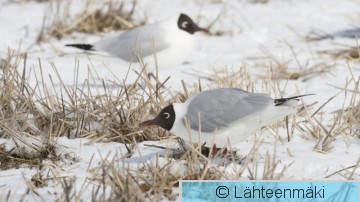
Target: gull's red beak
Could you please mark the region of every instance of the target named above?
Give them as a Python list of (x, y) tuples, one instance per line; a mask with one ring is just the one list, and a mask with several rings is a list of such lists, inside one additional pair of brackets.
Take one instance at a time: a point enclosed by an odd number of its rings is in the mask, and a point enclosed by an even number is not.
[(208, 29), (199, 27), (198, 26), (197, 31), (201, 31), (206, 33), (210, 33)]
[(158, 121), (156, 119), (152, 119), (152, 120), (145, 121), (141, 123), (140, 122), (140, 127), (151, 126), (158, 125)]

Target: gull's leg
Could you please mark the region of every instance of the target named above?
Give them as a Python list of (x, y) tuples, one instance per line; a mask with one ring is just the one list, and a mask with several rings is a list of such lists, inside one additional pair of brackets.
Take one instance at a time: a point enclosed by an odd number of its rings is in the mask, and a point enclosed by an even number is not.
[(228, 150), (226, 146), (225, 149), (222, 151), (220, 161), (219, 166), (224, 166), (227, 159), (227, 156)]
[(217, 153), (217, 149), (216, 144), (213, 144), (212, 153), (212, 158), (215, 159)]
[(228, 152), (227, 146), (223, 151), (222, 153), (222, 157), (226, 157), (226, 156)]

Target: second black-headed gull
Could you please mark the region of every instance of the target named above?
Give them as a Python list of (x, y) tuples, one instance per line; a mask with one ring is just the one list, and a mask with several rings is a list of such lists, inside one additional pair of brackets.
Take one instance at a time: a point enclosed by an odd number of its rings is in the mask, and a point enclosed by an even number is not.
[(251, 93), (240, 89), (232, 88), (222, 88), (211, 90), (203, 91), (191, 97), (183, 103), (174, 103), (162, 109), (160, 113), (153, 119), (141, 123), (140, 126), (147, 126), (156, 125), (161, 127), (189, 142), (204, 144), (209, 147), (215, 144), (220, 147), (228, 146), (228, 140), (231, 145), (243, 141), (250, 136), (255, 134), (256, 131), (267, 125), (274, 123), (295, 112), (294, 108), (299, 98), (307, 95), (296, 96), (287, 98), (272, 99), (269, 95), (261, 93)]
[(66, 46), (74, 47), (85, 50), (94, 51), (102, 51), (130, 62), (137, 62), (137, 56), (141, 57), (144, 63), (150, 63), (154, 64), (154, 55), (156, 52), (157, 63), (160, 68), (165, 68), (180, 64), (184, 62), (194, 49), (194, 39), (193, 34), (199, 31), (208, 32), (208, 30), (200, 27), (196, 24), (193, 21), (190, 17), (182, 13), (164, 21), (154, 24), (149, 24), (132, 29), (112, 36), (108, 36), (100, 40), (93, 44), (67, 44)]
[(356, 39), (360, 37), (360, 28), (358, 27), (356, 28), (350, 29), (346, 29), (337, 31), (332, 34), (326, 34), (313, 37), (307, 37), (312, 41), (317, 41), (327, 39), (344, 38), (352, 39)]

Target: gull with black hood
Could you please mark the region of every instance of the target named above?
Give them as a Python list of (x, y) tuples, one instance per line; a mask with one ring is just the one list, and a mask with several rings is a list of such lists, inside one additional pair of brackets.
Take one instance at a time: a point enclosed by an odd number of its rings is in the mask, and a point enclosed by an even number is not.
[(219, 147), (223, 147), (228, 146), (228, 140), (230, 144), (235, 144), (244, 140), (255, 133), (263, 127), (276, 122), (282, 119), (286, 116), (295, 112), (294, 108), (299, 98), (308, 95), (303, 95), (286, 98), (274, 99), (267, 94), (259, 93), (251, 93), (240, 89), (232, 88), (223, 88), (211, 90), (203, 91), (191, 97), (183, 103), (174, 103), (162, 109), (160, 113), (154, 119), (140, 123), (140, 126), (147, 126), (156, 125), (161, 127), (180, 137), (186, 141), (203, 144), (210, 148), (214, 143)]
[(157, 62), (160, 68), (168, 68), (183, 63), (192, 52), (194, 48), (194, 38), (193, 34), (197, 32), (208, 32), (207, 29), (199, 27), (188, 15), (182, 13), (158, 23), (143, 25), (127, 31), (110, 36), (105, 37), (94, 44), (68, 44), (68, 46), (90, 51), (102, 51), (129, 62), (137, 62), (136, 56), (140, 56), (144, 63), (148, 63), (148, 65), (154, 65), (154, 54), (156, 54)]

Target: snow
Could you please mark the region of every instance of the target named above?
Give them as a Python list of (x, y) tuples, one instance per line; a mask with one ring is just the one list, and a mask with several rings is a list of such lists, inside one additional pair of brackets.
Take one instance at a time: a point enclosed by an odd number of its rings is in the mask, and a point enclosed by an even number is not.
[[(272, 0), (264, 4), (252, 4), (247, 1), (230, 0), (222, 1), (175, 0), (171, 1), (161, 0), (156, 1), (138, 0), (139, 7), (138, 20), (147, 15), (149, 23), (159, 21), (179, 12), (187, 13), (195, 19), (199, 14), (201, 18), (199, 25), (207, 25), (221, 12), (220, 20), (211, 28), (212, 32), (220, 31), (224, 34), (220, 36), (210, 36), (199, 33), (195, 34), (196, 47), (186, 64), (179, 65), (169, 69), (160, 70), (159, 74), (162, 81), (170, 75), (170, 80), (166, 84), (173, 92), (182, 91), (181, 79), (190, 84), (197, 83), (198, 79), (186, 73), (193, 72), (202, 75), (213, 73), (213, 69), (221, 70), (225, 67), (236, 70), (243, 65), (248, 68), (255, 83), (255, 91), (262, 92), (262, 80), (271, 65), (275, 65), (269, 54), (295, 71), (299, 71), (299, 66), (309, 66), (321, 63), (335, 66), (328, 72), (319, 74), (306, 80), (280, 80), (279, 84), (285, 96), (293, 96), (299, 90), (301, 94), (314, 93), (315, 95), (304, 98), (306, 104), (318, 102), (312, 109), (311, 113), (333, 96), (341, 93), (321, 109), (323, 116), (317, 118), (328, 127), (332, 124), (334, 113), (350, 103), (351, 91), (347, 95), (341, 90), (352, 77), (350, 68), (356, 80), (360, 75), (359, 64), (341, 59), (335, 60), (331, 57), (317, 53), (317, 51), (336, 49), (345, 45), (357, 46), (356, 40), (337, 38), (333, 40), (306, 42), (304, 36), (313, 29), (326, 33), (331, 33), (356, 26), (352, 20), (359, 17), (360, 2), (351, 0), (330, 0), (326, 1), (318, 0)], [(49, 4), (32, 2), (19, 4), (3, 0), (0, 3), (0, 58), (6, 59), (8, 48), (28, 52), (27, 66), (34, 72), (28, 75), (31, 84), (36, 85), (34, 73), (40, 74), (39, 59), (42, 65), (42, 71), (45, 76), (45, 85), (52, 86), (50, 75), (58, 89), (61, 85), (52, 64), (57, 67), (60, 77), (66, 86), (74, 86), (74, 68), (79, 64), (79, 84), (88, 78), (88, 71), (96, 72), (95, 81), (90, 79), (94, 92), (103, 93), (101, 80), (110, 81), (122, 81), (128, 70), (129, 64), (119, 59), (103, 55), (93, 54), (86, 55), (80, 51), (63, 46), (68, 43), (92, 43), (100, 38), (105, 34), (93, 35), (76, 33), (61, 40), (51, 39), (38, 45), (34, 44), (41, 28), (44, 14), (49, 11)], [(330, 175), (344, 168), (356, 165), (360, 156), (359, 137), (339, 135), (331, 144), (332, 149), (324, 153), (317, 152), (314, 148), (318, 141), (307, 134), (296, 130), (290, 142), (286, 141), (286, 129), (280, 129), (281, 139), (275, 136), (268, 130), (263, 130), (261, 136), (258, 135), (234, 146), (242, 156), (248, 155), (256, 139), (260, 138), (263, 142), (258, 149), (258, 175), (260, 180), (266, 153), (274, 154), (279, 163), (278, 169), (288, 166), (281, 177), (282, 180), (344, 180), (353, 171), (352, 179), (360, 180), (359, 171), (351, 169), (346, 173)], [(76, 177), (76, 190), (82, 190), (84, 182), (92, 176), (91, 169), (97, 167), (105, 157), (118, 160), (135, 170), (145, 165), (159, 164), (164, 165), (168, 162), (164, 150), (146, 146), (151, 145), (174, 146), (174, 142), (143, 142), (136, 145), (135, 153), (129, 158), (123, 158), (127, 153), (125, 145), (120, 143), (93, 143), (86, 139), (70, 139), (61, 137), (56, 140), (56, 153), (63, 158), (54, 165), (49, 161), (51, 168), (41, 173), (53, 172), (60, 177)], [(56, 181), (50, 181), (46, 187), (34, 188), (37, 194), (28, 191), (28, 182), (38, 169), (25, 167), (0, 171), (0, 199), (5, 199), (9, 191), (13, 200), (54, 200), (59, 196), (58, 190), (61, 185)], [(170, 169), (172, 174), (182, 176), (186, 175), (185, 160), (173, 160)], [(229, 176), (241, 166), (231, 164), (223, 168)], [(1, 143), (10, 149), (14, 144), (13, 140), (1, 139)], [(87, 187), (82, 196), (85, 200), (91, 198), (92, 189)], [(84, 4), (78, 3), (73, 4), (71, 12), (75, 13)], [(126, 82), (130, 83), (136, 79), (136, 74), (130, 70), (130, 76)], [(355, 82), (350, 82), (348, 90), (353, 88)], [(94, 122), (93, 129), (101, 127)], [(114, 96), (119, 88), (114, 88)], [(245, 179), (247, 175), (243, 175), (241, 179)]]

